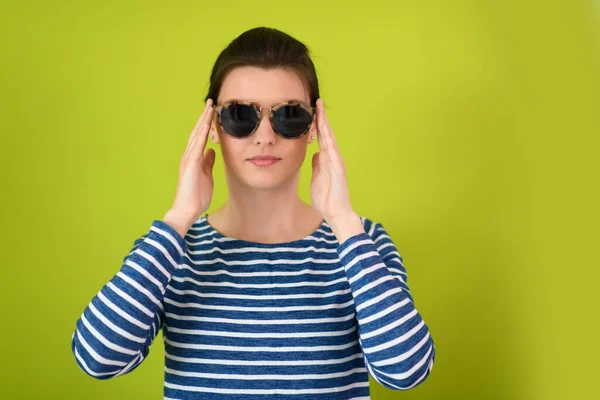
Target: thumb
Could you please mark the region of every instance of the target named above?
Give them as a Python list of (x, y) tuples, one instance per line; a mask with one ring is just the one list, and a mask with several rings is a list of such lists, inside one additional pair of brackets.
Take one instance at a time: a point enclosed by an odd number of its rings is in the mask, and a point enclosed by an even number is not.
[(317, 171), (319, 167), (319, 158), (320, 152), (318, 152), (314, 154), (312, 158), (312, 163), (313, 173)]
[(311, 178), (310, 179), (311, 184), (316, 178), (317, 180), (317, 175), (319, 175), (319, 170), (321, 169), (319, 165), (319, 159), (320, 153), (318, 152), (314, 154), (313, 155), (312, 163), (313, 169), (313, 173)]
[(212, 173), (212, 171), (214, 166), (216, 155), (214, 149), (210, 148), (206, 150), (204, 164), (205, 162), (204, 168), (205, 172), (213, 174)]

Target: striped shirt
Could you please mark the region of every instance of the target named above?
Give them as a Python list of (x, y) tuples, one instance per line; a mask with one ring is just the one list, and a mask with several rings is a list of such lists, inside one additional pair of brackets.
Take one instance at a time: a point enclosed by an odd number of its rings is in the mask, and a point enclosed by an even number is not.
[(132, 372), (147, 357), (155, 337), (162, 330), (165, 349), (164, 399), (229, 399), (259, 400), (275, 398), (296, 399), (370, 399), (369, 375), (378, 383), (392, 390), (407, 390), (423, 382), (433, 369), (435, 347), (428, 327), (417, 310), (407, 284), (407, 274), (400, 254), (382, 224), (360, 216), (365, 231), (350, 237), (340, 245), (328, 223), (324, 221), (316, 231), (302, 239), (278, 244), (257, 243), (226, 237), (212, 227), (204, 214), (197, 219), (183, 238), (168, 223), (154, 219), (148, 232), (135, 240), (132, 251), (124, 258), (122, 267), (101, 289), (84, 310), (72, 335), (72, 351), (81, 370), (96, 379), (109, 379)]

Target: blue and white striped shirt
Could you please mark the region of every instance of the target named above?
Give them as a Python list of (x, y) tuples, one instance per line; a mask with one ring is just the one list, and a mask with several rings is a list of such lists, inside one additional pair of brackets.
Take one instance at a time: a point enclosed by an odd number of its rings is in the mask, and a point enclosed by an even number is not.
[(340, 245), (326, 221), (314, 232), (301, 240), (275, 244), (258, 243), (225, 237), (208, 223), (204, 213), (191, 227), (184, 238), (165, 222), (155, 219), (148, 232), (137, 239), (119, 271), (94, 297), (78, 319), (72, 339), (72, 348), (77, 364), (87, 374), (98, 379), (108, 379), (129, 373), (144, 361), (158, 332), (162, 329), (165, 348), (164, 393), (165, 399), (335, 399), (370, 399), (369, 374), (381, 385), (394, 390), (407, 390), (423, 382), (431, 372), (435, 357), (435, 347), (428, 327), (417, 310), (407, 284), (407, 275), (402, 258), (382, 224), (360, 217), (366, 231), (349, 238)]

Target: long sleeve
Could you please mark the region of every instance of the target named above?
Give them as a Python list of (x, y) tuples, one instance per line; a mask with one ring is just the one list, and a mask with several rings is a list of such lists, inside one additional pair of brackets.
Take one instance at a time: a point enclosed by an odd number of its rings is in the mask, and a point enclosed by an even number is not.
[(77, 322), (72, 337), (71, 347), (77, 363), (85, 373), (95, 378), (104, 380), (125, 374), (139, 366), (149, 353), (149, 348), (163, 325), (164, 317), (163, 299), (166, 287), (187, 249), (186, 243), (179, 233), (166, 223), (160, 220), (154, 220), (149, 231), (134, 241), (133, 249), (124, 259), (120, 270), (101, 289), (84, 310)]
[(365, 363), (370, 374), (377, 382), (388, 388), (395, 390), (407, 390), (423, 382), (429, 375), (433, 367), (435, 356), (435, 346), (428, 327), (415, 307), (414, 300), (407, 285), (408, 277), (401, 257), (396, 247), (382, 225), (361, 216), (366, 231), (350, 237), (338, 247), (338, 254), (344, 266), (354, 300), (359, 328), (359, 342), (364, 354)]

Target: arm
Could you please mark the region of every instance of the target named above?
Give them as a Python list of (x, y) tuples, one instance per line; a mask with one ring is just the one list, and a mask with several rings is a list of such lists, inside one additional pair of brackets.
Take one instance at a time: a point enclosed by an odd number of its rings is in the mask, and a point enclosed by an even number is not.
[(401, 257), (396, 247), (381, 224), (373, 222), (366, 218), (361, 218), (365, 229), (357, 234), (355, 229), (350, 236), (346, 235), (338, 248), (338, 255), (344, 265), (355, 303), (359, 328), (359, 340), (365, 359), (365, 363), (370, 374), (377, 382), (388, 388), (395, 390), (409, 390), (422, 382), (430, 375), (435, 358), (435, 346), (428, 327), (415, 307), (413, 298), (407, 284), (408, 277)]
[(164, 317), (163, 300), (166, 287), (187, 249), (187, 244), (179, 233), (168, 224), (160, 220), (154, 220), (148, 233), (135, 240), (132, 251), (124, 258), (122, 267), (89, 303), (76, 323), (76, 328), (72, 336), (72, 351), (80, 368), (87, 374), (97, 379), (103, 380), (126, 374), (139, 366), (149, 353), (149, 348), (163, 325)]

